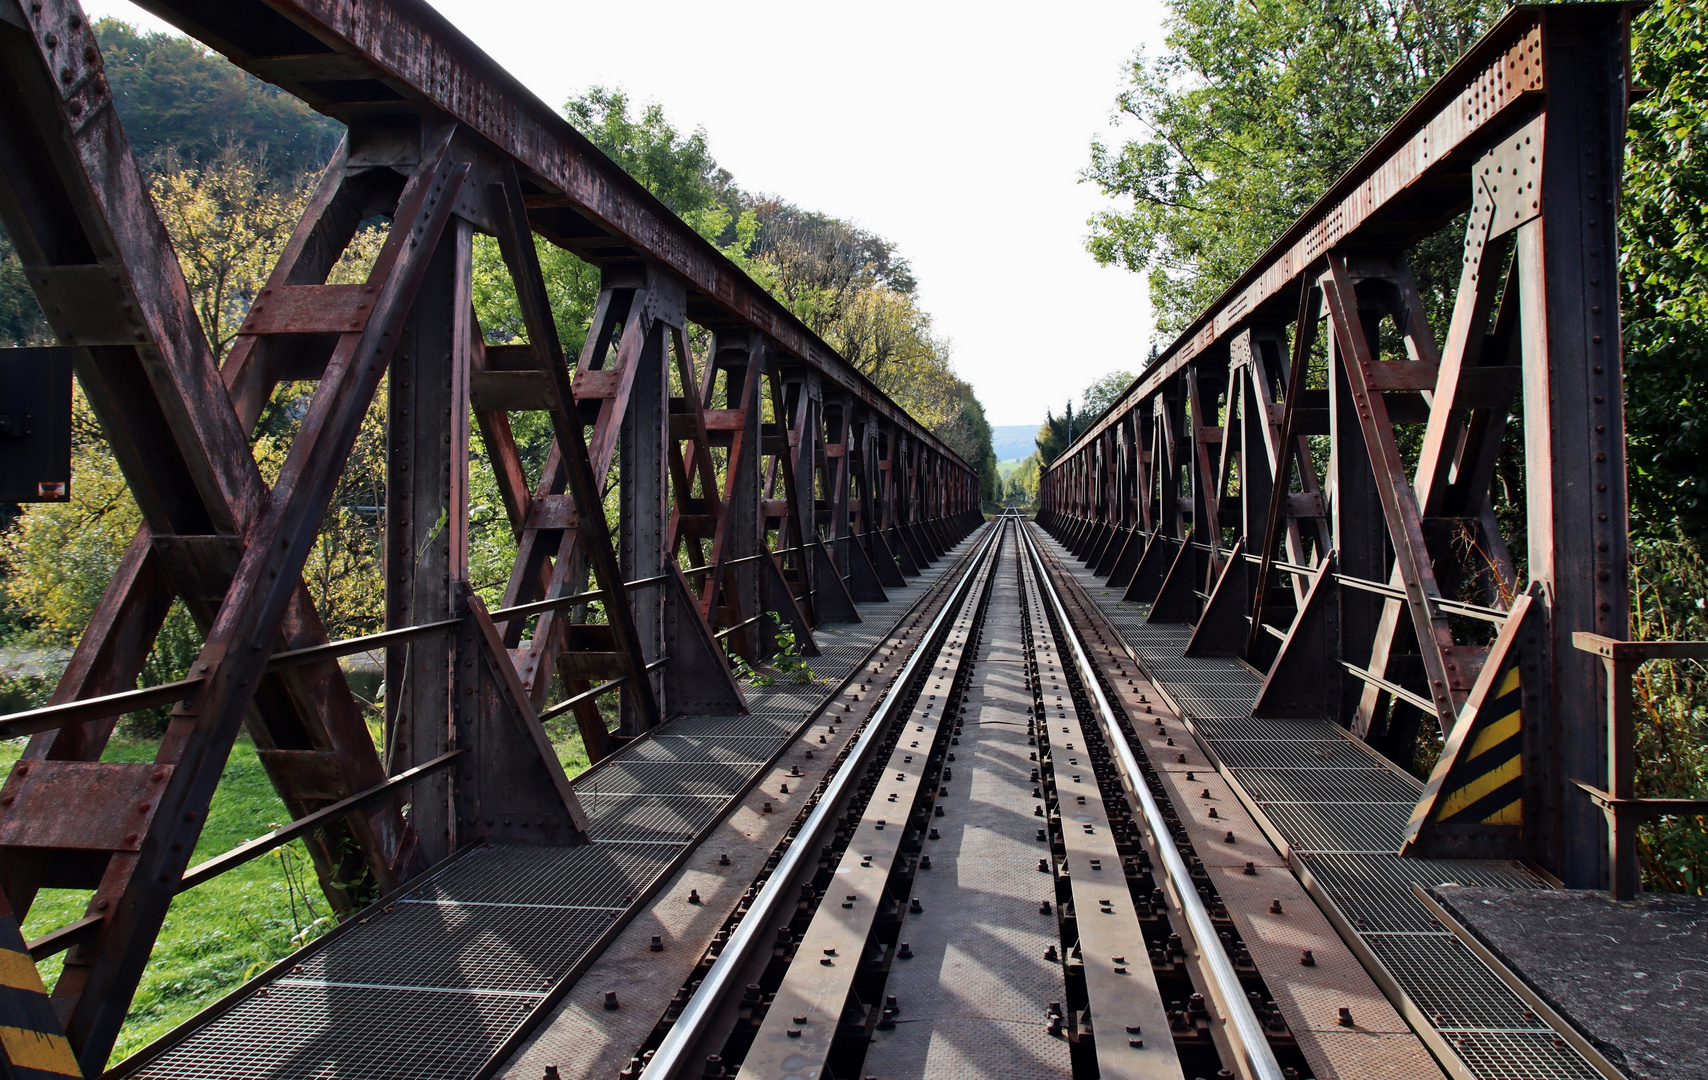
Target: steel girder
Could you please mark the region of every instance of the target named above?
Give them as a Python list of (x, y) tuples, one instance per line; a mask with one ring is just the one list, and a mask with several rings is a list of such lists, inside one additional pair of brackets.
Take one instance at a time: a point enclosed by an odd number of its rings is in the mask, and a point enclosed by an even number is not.
[[(1575, 887), (1605, 882), (1607, 850), (1600, 812), (1570, 781), (1606, 775), (1602, 671), (1570, 643), (1574, 632), (1626, 637), (1627, 537), (1616, 222), (1628, 87), (1628, 5), (1574, 4), (1513, 9), (1044, 472), (1039, 519), (1073, 551), (1151, 609), (1151, 620), (1195, 623), (1189, 653), (1240, 657), (1266, 675), (1257, 713), (1328, 715), (1397, 760), (1410, 761), (1420, 737), (1446, 745), (1411, 825), (1407, 851), (1533, 859)], [(1463, 271), (1444, 343), (1435, 341), (1405, 257), (1408, 247), (1465, 214)], [(1515, 462), (1504, 482), (1522, 486), (1522, 511), (1498, 521), (1491, 492), (1505, 441)]]
[[(350, 127), (223, 365), (215, 359), (111, 102), (97, 45), (76, 0), (0, 1), (0, 215), (112, 446), (145, 520), (47, 708), (18, 728), (37, 732), (0, 792), (0, 932), (22, 921), (41, 887), (93, 889), (86, 918), (30, 948), (66, 956), (51, 1005), (86, 1075), (102, 1070), (173, 896), (250, 855), (187, 866), (234, 740), (246, 729), (293, 819), (309, 850), (333, 906), (349, 912), (472, 842), (565, 844), (585, 841), (585, 820), (539, 721), (572, 711), (595, 758), (674, 713), (744, 710), (723, 645), (760, 664), (774, 648), (774, 611), (811, 653), (813, 625), (859, 618), (856, 606), (941, 554), (980, 520), (976, 474), (595, 149), (423, 5), (155, 5), (156, 10)], [(329, 643), (302, 573), (363, 420), (383, 386), (387, 416), (384, 635), (388, 691), (382, 756), (335, 660), (370, 645)], [(101, 762), (116, 714), (141, 700), (65, 709), (134, 686), (169, 606), (181, 599), (206, 637), (153, 764)], [(486, 445), (519, 552), (500, 610), (490, 613), (468, 586), (468, 484), (471, 426)], [(603, 279), (593, 326), (579, 358), (563, 355), (533, 243), (539, 235), (597, 264)], [(527, 344), (488, 345), (473, 311), (470, 274), (475, 233), (496, 236), (520, 303)], [(248, 441), (281, 382), (313, 381), (316, 390), (277, 482), (264, 482)], [(385, 245), (365, 283), (326, 284), (361, 221), (388, 219)], [(531, 488), (509, 425), (515, 411), (547, 412), (556, 439)], [(595, 699), (620, 692), (620, 723), (611, 731)], [(568, 697), (549, 705), (554, 671)]]

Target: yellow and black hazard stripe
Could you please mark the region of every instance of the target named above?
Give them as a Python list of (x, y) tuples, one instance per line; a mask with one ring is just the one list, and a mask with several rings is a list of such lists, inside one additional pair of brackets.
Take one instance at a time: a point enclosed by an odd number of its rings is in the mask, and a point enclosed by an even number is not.
[(1474, 724), (1451, 767), (1436, 798), (1432, 820), (1442, 823), (1465, 824), (1522, 825), (1523, 745), (1522, 687), (1518, 657), (1508, 654), (1506, 666), (1496, 674), (1487, 698), (1477, 706)]
[(1489, 858), (1494, 851), (1516, 852), (1524, 833), (1525, 693), (1535, 693), (1537, 686), (1526, 687), (1523, 674), (1527, 660), (1534, 661), (1540, 627), (1539, 587), (1517, 598), (1463, 709), (1451, 729), (1425, 789), (1409, 820), (1402, 852), (1428, 857), (1471, 854)]
[(59, 1022), (35, 964), (28, 951), (16, 920), (0, 897), (0, 1048), (10, 1069), (8, 1075), (19, 1080), (45, 1080), (83, 1075)]

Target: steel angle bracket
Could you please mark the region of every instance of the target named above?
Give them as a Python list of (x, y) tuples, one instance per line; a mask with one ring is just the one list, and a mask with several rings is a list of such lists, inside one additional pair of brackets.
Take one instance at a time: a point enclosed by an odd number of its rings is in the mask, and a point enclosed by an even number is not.
[(1504, 623), (1466, 703), (1452, 728), (1420, 800), (1410, 816), (1400, 854), (1414, 857), (1501, 859), (1521, 857), (1525, 833), (1527, 774), (1534, 774), (1527, 752), (1527, 731), (1542, 714), (1539, 671), (1546, 640), (1540, 584), (1535, 584), (1514, 603), (1511, 617)]

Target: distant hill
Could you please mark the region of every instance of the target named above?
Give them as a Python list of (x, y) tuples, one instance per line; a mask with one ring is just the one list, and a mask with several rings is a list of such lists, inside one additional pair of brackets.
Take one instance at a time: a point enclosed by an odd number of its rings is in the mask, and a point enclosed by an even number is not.
[(992, 431), (993, 449), (997, 460), (1002, 461), (1028, 457), (1036, 448), (1035, 440), (1040, 424), (993, 426)]

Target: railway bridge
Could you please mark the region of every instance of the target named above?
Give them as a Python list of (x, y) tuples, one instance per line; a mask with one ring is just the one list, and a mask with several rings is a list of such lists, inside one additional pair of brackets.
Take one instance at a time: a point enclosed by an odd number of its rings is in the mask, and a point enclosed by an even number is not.
[[(1699, 642), (1630, 642), (1616, 227), (1631, 4), (1516, 7), (1045, 471), (1036, 517), (981, 509), (976, 471), (421, 0), (143, 0), (143, 6), (349, 129), (223, 363), (216, 360), (114, 108), (97, 44), (77, 0), (0, 0), (0, 215), (59, 344), (0, 355), (9, 412), (29, 417), (0, 444), (0, 499), (65, 499), (73, 372), (102, 426), (144, 519), (48, 705), (0, 719), (27, 747), (0, 789), (0, 1048), (9, 1077), (479, 1078), (1360, 1077), (1701, 1077), (1703, 913), (1686, 899), (1640, 895), (1634, 844), (1641, 819), (1704, 806), (1634, 798), (1630, 677), (1644, 660), (1708, 656)], [(174, 896), (300, 840), (341, 922), (125, 1061), (109, 1059)], [(384, 631), (331, 642), (303, 573), (361, 426), (377, 400), (386, 412)], [(235, 849), (191, 861), (234, 744), (250, 738), (292, 821)], [(469, 469), (492, 468), (517, 551), (501, 601), (489, 608), (469, 584)], [(601, 289), (584, 348), (566, 356), (537, 251), (543, 242), (596, 266)], [(1463, 269), (1445, 340), (1437, 342), (1406, 259), (1420, 239), (1463, 228)], [(475, 237), (497, 238), (527, 341), (489, 345), (470, 299)], [(284, 382), (313, 383), (311, 402), (276, 480), (264, 481), (250, 444), (267, 402)], [(205, 642), (184, 679), (134, 688), (169, 608), (181, 601)], [(166, 704), (172, 715), (152, 762), (109, 760), (117, 717)], [(376, 739), (337, 661), (385, 653), (385, 720)], [(19, 929), (42, 890), (80, 890), (86, 914), (31, 941)], [(327, 283), (359, 227), (382, 218), (389, 231), (365, 282)], [(537, 480), (529, 477), (511, 424), (544, 412), (555, 440)], [(541, 721), (572, 715), (594, 765), (566, 775)], [(1489, 492), (1503, 460), (1516, 469), (1524, 513), (1498, 516)]]

